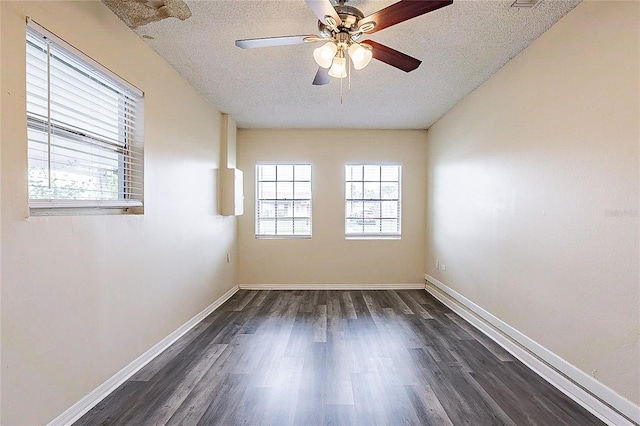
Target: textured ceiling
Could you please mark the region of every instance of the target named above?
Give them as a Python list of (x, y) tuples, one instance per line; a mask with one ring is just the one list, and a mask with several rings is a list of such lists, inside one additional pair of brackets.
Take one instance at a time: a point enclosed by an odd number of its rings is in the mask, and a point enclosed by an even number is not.
[[(244, 50), (233, 45), (236, 39), (317, 33), (317, 19), (304, 0), (199, 0), (186, 2), (194, 15), (185, 21), (171, 18), (139, 27), (135, 31), (188, 81), (221, 111), (230, 114), (241, 128), (358, 128), (381, 129), (426, 129), (578, 4), (579, 0), (544, 0), (533, 9), (510, 8), (514, 0), (476, 1), (456, 0), (449, 6), (372, 34), (369, 38), (424, 61), (417, 70), (408, 74), (374, 59), (364, 70), (352, 72), (350, 92), (344, 85), (343, 104), (340, 103), (340, 80), (334, 79), (326, 86), (312, 86), (317, 67), (312, 56), (313, 49), (322, 44), (316, 43)], [(351, 0), (346, 4), (359, 8), (366, 16), (395, 2), (395, 0)]]

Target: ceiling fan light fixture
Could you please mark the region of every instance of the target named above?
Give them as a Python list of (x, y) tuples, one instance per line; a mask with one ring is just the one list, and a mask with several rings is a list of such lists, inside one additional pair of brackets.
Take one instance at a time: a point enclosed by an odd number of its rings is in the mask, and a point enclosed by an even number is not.
[(343, 52), (341, 50), (333, 60), (333, 62), (329, 71), (328, 74), (332, 77), (341, 79), (347, 77), (346, 59)]
[(336, 44), (332, 41), (331, 41), (318, 48), (314, 49), (313, 55), (316, 62), (320, 67), (325, 68), (331, 68), (333, 60), (336, 55), (338, 48)]
[(364, 68), (368, 65), (372, 58), (372, 50), (364, 47), (358, 43), (353, 43), (349, 46), (348, 53), (353, 63), (355, 70), (360, 70)]

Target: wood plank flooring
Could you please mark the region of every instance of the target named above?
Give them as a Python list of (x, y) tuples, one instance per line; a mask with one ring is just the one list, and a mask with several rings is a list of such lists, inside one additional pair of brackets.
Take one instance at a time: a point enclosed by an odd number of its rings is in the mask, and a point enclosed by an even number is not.
[(256, 291), (240, 290), (229, 300), (80, 419), (75, 425), (454, 425), (593, 425), (604, 424), (546, 382), (423, 290), (383, 291)]

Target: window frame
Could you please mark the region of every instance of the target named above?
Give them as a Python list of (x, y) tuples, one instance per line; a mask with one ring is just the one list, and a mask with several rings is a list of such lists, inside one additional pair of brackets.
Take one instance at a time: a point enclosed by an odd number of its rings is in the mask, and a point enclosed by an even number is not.
[[(55, 179), (53, 163), (59, 154), (52, 153), (52, 148), (56, 147), (67, 154), (73, 151), (68, 144), (77, 144), (83, 148), (67, 158), (86, 170), (86, 174), (77, 173), (78, 177), (90, 177), (93, 173), (109, 170), (99, 162), (97, 167), (93, 165), (101, 155), (109, 155), (106, 160), (118, 165), (114, 169), (116, 178), (117, 199), (110, 198), (108, 193), (99, 192), (95, 197), (86, 197), (86, 190), (66, 189), (68, 198), (59, 198), (50, 192), (52, 187), (38, 187), (29, 174), (27, 183), (29, 208), (32, 214), (91, 214), (106, 208), (110, 212), (142, 213), (144, 196), (143, 134), (144, 93), (105, 67), (29, 18), (27, 22), (25, 48), (28, 55), (46, 46), (45, 66), (40, 65), (33, 69), (46, 77), (45, 106), (31, 106), (28, 102), (26, 108), (28, 140), (28, 170), (44, 170), (45, 180)], [(90, 130), (91, 125), (87, 118), (83, 121), (57, 120), (52, 119), (52, 96), (59, 83), (54, 86), (52, 76), (53, 66), (48, 63), (55, 56), (59, 68), (68, 73), (69, 82), (93, 81), (118, 99), (116, 107), (106, 115), (113, 123), (117, 123), (117, 135), (110, 139)], [(66, 97), (61, 111), (71, 111), (90, 116), (90, 106)], [(38, 96), (39, 90), (27, 74), (25, 83), (27, 96)], [(95, 96), (100, 99), (98, 90), (86, 85), (83, 97)], [(30, 153), (43, 143), (47, 150), (38, 155)], [(32, 167), (32, 162), (47, 162), (44, 168)], [(33, 192), (40, 190), (46, 193), (41, 197), (32, 198)], [(61, 145), (52, 143), (54, 137), (64, 141)], [(75, 91), (66, 92), (62, 89), (61, 93), (76, 95)], [(39, 113), (38, 108), (44, 108), (45, 116)], [(36, 60), (43, 60), (40, 53)], [(70, 58), (71, 62), (65, 62), (65, 58)]]
[[(293, 161), (295, 162), (256, 162), (255, 169), (255, 204), (254, 233), (256, 239), (311, 239), (313, 232), (313, 164), (309, 162)], [(264, 217), (260, 217), (260, 203), (266, 201), (272, 201), (277, 204), (278, 201), (290, 201), (295, 206), (296, 201), (309, 201), (309, 217), (295, 217), (295, 213), (290, 217), (278, 218), (277, 208), (275, 208), (275, 218), (274, 218), (276, 234), (259, 234), (260, 222), (264, 220), (272, 220), (272, 218)], [(270, 183), (272, 182), (276, 184), (276, 194), (274, 199), (260, 198), (260, 183)], [(278, 198), (277, 189), (278, 182), (292, 182), (292, 198)], [(309, 182), (309, 198), (296, 198), (295, 193), (295, 182)], [(275, 180), (260, 180), (260, 166), (276, 166), (276, 172)], [(277, 234), (278, 219), (283, 220), (291, 219), (293, 221), (292, 226), (293, 234)], [(278, 180), (277, 171), (278, 166), (292, 166), (293, 169), (292, 180)], [(295, 234), (295, 219), (305, 220), (309, 220), (309, 234)], [(302, 179), (296, 180), (295, 171), (295, 166), (309, 166), (309, 180)]]
[[(345, 164), (344, 169), (343, 189), (344, 209), (344, 231), (345, 239), (366, 239), (370, 240), (377, 239), (401, 239), (402, 235), (402, 178), (403, 168), (401, 162), (350, 162)], [(358, 219), (358, 218), (348, 216), (349, 208), (349, 202), (356, 201), (380, 203), (380, 212), (379, 216), (370, 219), (376, 219), (380, 221), (380, 228), (382, 228), (382, 220), (387, 219), (397, 220), (397, 232), (364, 232), (365, 223), (364, 210), (362, 218), (363, 222), (363, 232), (349, 232), (349, 220)], [(398, 188), (398, 199), (383, 198), (381, 193), (379, 198), (365, 198), (364, 187), (364, 182), (378, 182), (381, 187), (384, 182), (393, 183), (397, 182)], [(364, 174), (364, 166), (375, 166), (381, 168), (385, 166), (394, 166), (398, 167), (398, 177), (397, 181), (391, 181), (383, 180), (381, 171), (378, 181), (366, 180)], [(360, 181), (363, 185), (362, 198), (347, 198), (347, 185), (351, 183), (358, 183)], [(384, 216), (382, 212), (382, 201), (393, 201), (397, 202), (397, 215), (393, 218)], [(361, 166), (363, 170), (362, 180), (348, 180), (348, 167)]]

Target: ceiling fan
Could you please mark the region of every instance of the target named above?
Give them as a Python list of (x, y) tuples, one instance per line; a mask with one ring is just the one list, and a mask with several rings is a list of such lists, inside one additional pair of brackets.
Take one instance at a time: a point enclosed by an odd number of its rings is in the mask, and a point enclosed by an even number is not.
[(371, 40), (360, 42), (362, 38), (391, 26), (452, 4), (454, 0), (402, 0), (365, 17), (359, 9), (345, 5), (346, 0), (339, 0), (339, 4), (333, 6), (330, 0), (305, 0), (318, 18), (319, 35), (299, 35), (236, 40), (235, 45), (244, 49), (298, 44), (322, 41), (327, 42), (322, 46), (315, 49), (313, 55), (319, 67), (313, 82), (314, 85), (324, 85), (329, 83), (331, 77), (343, 79), (351, 68), (347, 62), (352, 63), (355, 71), (366, 67), (372, 58), (376, 59), (406, 72), (413, 71), (420, 65), (421, 61), (394, 49)]

